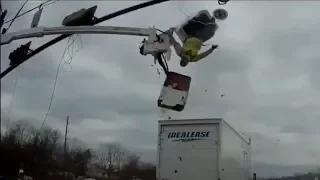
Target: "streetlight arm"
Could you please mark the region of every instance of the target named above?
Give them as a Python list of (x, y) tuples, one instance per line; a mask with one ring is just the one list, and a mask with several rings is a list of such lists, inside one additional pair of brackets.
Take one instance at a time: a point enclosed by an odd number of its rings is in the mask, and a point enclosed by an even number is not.
[(42, 37), (46, 35), (65, 34), (63, 35), (80, 34), (113, 34), (120, 35), (143, 36), (153, 36), (156, 34), (157, 30), (153, 28), (146, 28), (130, 27), (108, 26), (65, 26), (61, 27), (41, 27), (26, 29), (18, 32), (14, 32), (1, 35), (1, 45), (8, 44), (15, 40), (28, 38), (35, 37)]
[(170, 50), (170, 43), (169, 36), (165, 34), (157, 35), (157, 29), (153, 28), (144, 28), (130, 27), (108, 26), (64, 26), (62, 27), (40, 27), (23, 30), (18, 32), (8, 33), (1, 36), (1, 45), (10, 43), (14, 40), (29, 38), (34, 37), (42, 37), (46, 35), (50, 35), (61, 34), (65, 35), (78, 34), (113, 34), (120, 35), (143, 36), (148, 36), (147, 40), (143, 40), (140, 52), (143, 55), (147, 55), (149, 54), (154, 55), (160, 53), (164, 53)]
[[(145, 2), (126, 8), (115, 12), (104, 16), (94, 20), (89, 24), (91, 25), (95, 25), (110, 19), (138, 10), (144, 8), (158, 4), (169, 1), (170, 0), (151, 0), (146, 2)], [(10, 66), (2, 72), (1, 71), (0, 77), (1, 79), (5, 76), (24, 62), (28, 60), (32, 57), (41, 52), (47, 48), (64, 39), (70, 36), (71, 35), (61, 35), (57, 37), (39, 47), (35, 49), (24, 57), (24, 58), (19, 64), (12, 66)]]

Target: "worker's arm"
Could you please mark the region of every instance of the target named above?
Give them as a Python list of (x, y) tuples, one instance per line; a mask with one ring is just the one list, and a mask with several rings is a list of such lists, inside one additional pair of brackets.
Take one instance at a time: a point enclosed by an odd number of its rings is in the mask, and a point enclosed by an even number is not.
[(194, 58), (190, 61), (192, 62), (197, 62), (211, 54), (218, 46), (219, 45), (212, 45), (212, 47), (208, 50), (199, 54)]

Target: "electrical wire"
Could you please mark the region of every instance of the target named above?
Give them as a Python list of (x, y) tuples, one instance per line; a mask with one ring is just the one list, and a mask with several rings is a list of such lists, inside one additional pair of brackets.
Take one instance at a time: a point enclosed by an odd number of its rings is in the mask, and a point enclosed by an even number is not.
[[(160, 65), (161, 67), (162, 65), (162, 70), (167, 74), (168, 71), (169, 73), (169, 68), (167, 63), (167, 59), (165, 55), (164, 54), (164, 53), (159, 54), (161, 55), (156, 56), (156, 58), (158, 62)], [(162, 30), (158, 29), (155, 29), (158, 31), (164, 34), (168, 34), (168, 33)], [(157, 71), (160, 76), (160, 73), (158, 69), (157, 70)]]
[[(60, 61), (57, 69), (55, 78), (52, 93), (50, 99), (49, 105), (44, 119), (38, 132), (38, 136), (39, 135), (44, 126), (50, 112), (52, 105), (52, 104), (54, 97), (57, 83), (59, 75), (60, 70), (62, 65), (62, 62), (64, 62), (66, 63), (66, 61), (64, 57), (66, 52), (70, 49), (70, 45), (71, 46), (75, 43), (76, 39), (79, 36), (73, 37), (75, 36), (70, 36), (66, 44), (66, 46), (64, 50)], [(67, 62), (67, 63), (71, 63), (72, 62)], [(73, 57), (73, 52), (72, 55)]]
[[(70, 48), (72, 45), (72, 50), (73, 52), (73, 48), (74, 42), (75, 44), (73, 37), (74, 37), (73, 35), (68, 38), (67, 46), (64, 51), (62, 56), (64, 63), (63, 68), (64, 66), (64, 71), (66, 71), (65, 69), (65, 65), (69, 65), (70, 67), (70, 72), (72, 69), (72, 64), (71, 66), (72, 58), (73, 58), (71, 54), (71, 57), (69, 52), (69, 59), (65, 59), (66, 54), (69, 50), (70, 53)], [(68, 45), (68, 43), (69, 43), (72, 38), (72, 42)]]
[(10, 102), (10, 105), (8, 114), (7, 125), (7, 129), (9, 129), (10, 122), (11, 118), (10, 119), (13, 105), (13, 101), (16, 89), (18, 78), (18, 71), (16, 71), (16, 75), (13, 88), (12, 95)]
[[(93, 20), (89, 25), (95, 25), (105, 21), (134, 11), (141, 9), (158, 4), (169, 1), (170, 0), (153, 0), (145, 2), (126, 8), (113, 13), (109, 14), (97, 19)], [(42, 51), (47, 48), (64, 39), (70, 36), (71, 35), (61, 35), (48, 42), (34, 50), (30, 53), (25, 56), (24, 59), (19, 62), (19, 64), (14, 65), (10, 66), (5, 70), (2, 72), (1, 73), (0, 77), (1, 79), (14, 69), (29, 59)]]
[(5, 31), (2, 32), (5, 33), (9, 30), (9, 29), (19, 14), (25, 5), (29, 0), (26, 0), (22, 5), (18, 12), (17, 12), (15, 16), (12, 20), (9, 25), (5, 30)]
[(167, 59), (164, 55), (163, 52), (161, 55), (163, 60), (166, 67), (166, 71), (169, 71), (169, 68), (167, 63)]
[(7, 14), (7, 10), (3, 11), (2, 10), (2, 5), (1, 0), (0, 1), (0, 29), (2, 29), (2, 28), (6, 14)]
[(71, 47), (70, 49), (70, 45), (67, 52), (69, 53), (69, 59), (65, 60), (65, 64), (71, 64), (72, 60), (75, 56), (75, 52), (79, 52), (82, 46), (81, 37), (81, 35), (77, 34), (70, 36), (71, 40), (72, 39)]
[[(4, 22), (8, 20), (6, 19), (10, 19), (8, 17), (16, 13), (14, 12), (16, 11), (10, 11), (8, 12), (7, 10), (7, 13), (4, 19), (3, 18)], [(20, 5), (19, 6), (20, 8)]]
[[(68, 45), (67, 46), (64, 51), (62, 57), (64, 60), (64, 65), (63, 63), (64, 70), (66, 73), (65, 65), (69, 65), (70, 66), (70, 70), (68, 71), (69, 73), (72, 69), (72, 65), (71, 64), (73, 59), (74, 59), (76, 51), (77, 52), (79, 52), (82, 47), (81, 35), (77, 34), (70, 36), (68, 40), (67, 45), (72, 39), (72, 42)], [(67, 53), (69, 57), (67, 60), (65, 57)]]
[(68, 61), (67, 63), (65, 59), (64, 58), (64, 57), (66, 53), (70, 48), (70, 47), (74, 42), (74, 41), (69, 44), (70, 41), (73, 36), (70, 36), (68, 39), (66, 47), (63, 52), (63, 55), (62, 56), (66, 64), (68, 64)]
[[(47, 2), (42, 3), (39, 5), (33, 8), (31, 8), (31, 9), (24, 12), (17, 16), (16, 19), (35, 10), (36, 9), (45, 7), (55, 3), (59, 1), (60, 0), (54, 0), (56, 1), (50, 0), (45, 1)], [(14, 20), (14, 18), (13, 18), (9, 20), (7, 20), (3, 23), (6, 24)], [(51, 1), (54, 1), (50, 3), (47, 3)]]
[[(52, 93), (50, 99), (48, 108), (43, 121), (41, 125), (40, 129), (39, 129), (37, 134), (39, 135), (44, 126), (45, 123), (47, 119), (51, 109), (53, 100), (54, 98), (56, 87), (57, 83), (60, 70), (63, 60), (63, 57), (62, 57), (59, 63), (56, 73), (54, 82), (53, 87)], [(67, 49), (68, 45), (68, 43), (66, 46)], [(69, 40), (68, 41), (69, 43)]]

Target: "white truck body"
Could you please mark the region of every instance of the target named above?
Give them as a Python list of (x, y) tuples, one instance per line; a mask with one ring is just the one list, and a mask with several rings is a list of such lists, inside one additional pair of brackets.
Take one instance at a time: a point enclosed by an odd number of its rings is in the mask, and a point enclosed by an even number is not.
[(157, 180), (242, 180), (246, 180), (251, 179), (251, 149), (250, 142), (245, 139), (238, 133), (225, 121), (222, 119), (213, 118), (209, 119), (172, 120), (159, 120), (157, 163)]

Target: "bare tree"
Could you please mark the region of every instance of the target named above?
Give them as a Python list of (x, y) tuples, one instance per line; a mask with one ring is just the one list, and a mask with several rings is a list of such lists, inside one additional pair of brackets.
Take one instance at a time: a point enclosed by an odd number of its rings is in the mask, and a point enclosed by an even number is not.
[(30, 139), (32, 134), (31, 133), (31, 126), (26, 123), (15, 123), (10, 126), (10, 127), (6, 132), (5, 136), (10, 137), (11, 144), (12, 143), (16, 143), (22, 146)]
[(118, 144), (116, 148), (115, 149), (114, 155), (115, 157), (115, 165), (117, 165), (117, 171), (120, 172), (121, 170), (121, 168), (125, 163), (127, 159), (127, 155), (129, 154), (127, 150), (119, 144)]
[[(63, 166), (64, 158), (63, 145), (60, 132), (58, 130), (47, 127), (43, 128), (39, 134), (39, 129), (25, 122), (19, 122), (12, 125), (2, 136), (0, 152), (1, 156), (0, 169), (0, 174), (6, 176), (11, 180), (10, 176), (15, 176), (18, 169), (22, 168), (31, 176), (36, 179), (49, 179), (49, 175), (59, 174), (61, 172), (71, 172), (77, 175), (84, 175), (87, 170), (87, 166), (91, 158), (91, 150), (86, 148), (80, 143), (74, 143), (76, 144), (71, 150), (66, 159), (69, 160), (67, 164), (69, 166)], [(74, 142), (82, 142), (80, 141), (74, 140)]]
[(139, 178), (139, 169), (140, 157), (135, 155), (136, 154), (131, 154), (129, 155), (128, 155), (126, 160), (126, 164), (123, 166), (121, 175), (121, 179), (128, 180), (132, 179), (135, 175), (136, 178), (138, 176)]
[(86, 149), (86, 144), (81, 140), (74, 138), (70, 138), (68, 141), (67, 145), (69, 150), (79, 149), (83, 150)]
[(108, 176), (109, 178), (112, 173), (113, 173), (120, 170), (120, 168), (123, 163), (125, 159), (126, 150), (119, 144), (117, 143), (110, 143), (108, 144), (101, 144), (98, 150), (97, 159), (97, 161), (101, 170), (103, 174)]
[(132, 154), (127, 157), (127, 161), (126, 165), (132, 168), (134, 168), (138, 169), (139, 167), (140, 161), (140, 157), (134, 154)]

